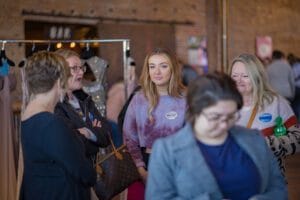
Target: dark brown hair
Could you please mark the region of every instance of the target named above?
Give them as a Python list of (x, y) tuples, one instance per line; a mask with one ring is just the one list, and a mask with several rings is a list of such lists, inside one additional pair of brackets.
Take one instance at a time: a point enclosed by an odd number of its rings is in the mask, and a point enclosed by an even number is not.
[(210, 73), (206, 75), (197, 78), (190, 84), (188, 88), (187, 99), (188, 108), (187, 115), (187, 120), (193, 124), (194, 124), (196, 116), (202, 112), (206, 108), (215, 105), (218, 101), (223, 100), (232, 100), (236, 102), (238, 110), (242, 108), (243, 104), (243, 100), (241, 95), (236, 87), (235, 81), (230, 78), (232, 77), (222, 73), (217, 72), (213, 73)]

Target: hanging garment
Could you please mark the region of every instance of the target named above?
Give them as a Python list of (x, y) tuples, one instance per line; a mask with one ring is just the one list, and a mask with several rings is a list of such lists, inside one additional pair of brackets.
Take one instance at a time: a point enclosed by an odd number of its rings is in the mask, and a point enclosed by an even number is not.
[(107, 61), (96, 56), (94, 56), (86, 60), (86, 62), (90, 67), (95, 77), (97, 82), (99, 82), (103, 84), (105, 81), (105, 73), (108, 66), (108, 65)]
[(14, 144), (15, 139), (14, 138), (15, 135), (13, 125), (13, 119), (11, 103), (10, 90), (10, 80), (8, 76), (4, 76), (3, 88), (0, 92), (0, 139), (1, 137), (0, 144), (0, 200), (12, 200), (16, 199), (16, 190), (17, 186), (16, 175), (16, 164)]
[(105, 105), (105, 101), (106, 95), (105, 88), (106, 82), (105, 77), (105, 73), (108, 65), (106, 61), (96, 56), (95, 56), (86, 60), (86, 62), (89, 66), (93, 73), (96, 79), (96, 81), (88, 83), (83, 87), (83, 90), (92, 97), (92, 99), (102, 116), (105, 116), (106, 107)]
[[(4, 50), (2, 46), (2, 50), (0, 52), (0, 68), (3, 64), (3, 62), (5, 62), (10, 66), (15, 66), (15, 63), (10, 59), (6, 56), (5, 49)], [(7, 72), (6, 76), (8, 74)]]
[(7, 76), (9, 72), (10, 67), (7, 61), (7, 59), (3, 59), (2, 57), (2, 65), (0, 67), (0, 76)]

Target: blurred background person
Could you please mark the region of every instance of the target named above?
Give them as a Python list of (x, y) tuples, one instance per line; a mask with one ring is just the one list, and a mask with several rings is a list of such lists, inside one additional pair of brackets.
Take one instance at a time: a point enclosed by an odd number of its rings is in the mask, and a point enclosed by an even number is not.
[(90, 196), (86, 196), (86, 192), (96, 182), (96, 174), (93, 167), (84, 154), (84, 147), (80, 141), (60, 118), (53, 114), (55, 105), (64, 94), (63, 89), (66, 85), (67, 78), (69, 74), (66, 61), (60, 56), (53, 53), (44, 51), (34, 54), (27, 62), (25, 69), (30, 98), (22, 116), (21, 129), (21, 139), (23, 151), (24, 165), (24, 172), (22, 185), (20, 199), (43, 199), (48, 200), (53, 199), (83, 199), (88, 200)]
[(107, 118), (112, 121), (116, 123), (118, 123), (118, 117), (122, 109), (129, 97), (135, 89), (137, 86), (136, 70), (136, 66), (135, 62), (133, 58), (129, 57), (128, 60), (127, 72), (126, 73), (127, 77), (126, 85), (123, 77), (119, 77), (115, 83), (111, 86), (108, 92), (107, 99)]
[(288, 60), (291, 66), (294, 73), (295, 85), (295, 97), (293, 101), (292, 102), (292, 107), (296, 115), (298, 120), (300, 119), (300, 58), (299, 58), (293, 54), (290, 53), (288, 56)]
[(122, 78), (119, 78), (118, 81), (111, 86), (108, 92), (107, 99), (107, 118), (112, 121), (116, 123), (117, 123), (119, 114), (126, 101), (125, 94), (125, 87), (124, 82)]
[(154, 145), (149, 164), (149, 172), (146, 193), (146, 200), (175, 199), (287, 199), (287, 189), (275, 158), (258, 130), (253, 130), (234, 125), (239, 118), (239, 111), (242, 107), (243, 103), (243, 99), (236, 87), (235, 83), (228, 75), (214, 74), (210, 74), (197, 78), (189, 87), (187, 97), (187, 103), (188, 107), (187, 116), (187, 124), (175, 134), (169, 137), (157, 140)]
[(198, 77), (199, 75), (194, 69), (192, 66), (185, 64), (182, 63), (182, 80), (183, 84), (187, 87), (191, 81), (192, 81)]
[(272, 54), (272, 60), (271, 64), (267, 66), (266, 70), (268, 77), (269, 82), (272, 88), (279, 94), (287, 99), (288, 99), (291, 103), (294, 98), (295, 94), (295, 83), (293, 70), (285, 58), (285, 56), (282, 52), (278, 50), (274, 50)]
[[(243, 107), (240, 112), (242, 117), (237, 122), (238, 125), (245, 126), (249, 128), (259, 129), (265, 137), (266, 141), (277, 158), (283, 174), (285, 170), (283, 160), (287, 155), (291, 155), (300, 150), (300, 132), (297, 126), (297, 119), (287, 100), (272, 90), (267, 80), (267, 77), (263, 66), (256, 56), (249, 54), (242, 54), (234, 59), (229, 70), (231, 77), (235, 80), (237, 87), (243, 98)], [(275, 129), (279, 127), (277, 126), (280, 125), (286, 130), (285, 134), (279, 137), (275, 136)], [(283, 122), (282, 124), (278, 124), (278, 120)]]
[[(186, 108), (185, 93), (185, 88), (182, 84), (181, 79), (181, 70), (174, 56), (164, 49), (157, 48), (146, 56), (140, 79), (141, 90), (134, 95), (128, 107), (125, 117), (123, 128), (124, 140), (133, 159), (145, 184), (147, 177), (147, 165), (153, 142), (158, 138), (165, 137), (174, 133), (182, 127), (184, 122)], [(141, 192), (133, 199), (144, 199), (143, 185), (139, 189)], [(133, 188), (128, 190), (128, 199), (132, 199), (131, 192), (135, 190), (134, 186)]]

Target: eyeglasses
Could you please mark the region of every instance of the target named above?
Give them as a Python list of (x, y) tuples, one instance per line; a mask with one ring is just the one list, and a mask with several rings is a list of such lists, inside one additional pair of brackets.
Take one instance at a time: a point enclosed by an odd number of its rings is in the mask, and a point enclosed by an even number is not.
[(74, 66), (70, 67), (70, 68), (73, 73), (77, 73), (81, 70), (84, 72), (86, 72), (86, 66), (84, 65), (82, 66)]
[(233, 73), (231, 76), (232, 79), (236, 80), (240, 79), (245, 80), (249, 80), (249, 78), (250, 80), (249, 75), (243, 73), (239, 74), (237, 73)]
[(202, 112), (203, 116), (210, 122), (214, 123), (221, 122), (233, 123), (239, 120), (240, 116), (240, 112), (238, 111), (234, 111), (236, 112), (226, 115), (215, 113), (208, 113)]

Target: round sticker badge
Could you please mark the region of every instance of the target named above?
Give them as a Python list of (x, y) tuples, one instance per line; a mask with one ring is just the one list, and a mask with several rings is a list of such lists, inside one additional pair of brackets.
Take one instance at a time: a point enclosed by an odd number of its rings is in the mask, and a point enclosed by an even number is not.
[(269, 113), (264, 113), (259, 116), (259, 121), (266, 123), (266, 122), (270, 122), (272, 119), (272, 115)]
[(171, 112), (167, 112), (165, 115), (166, 118), (171, 120), (175, 119), (178, 115), (177, 112), (173, 111), (169, 111)]

